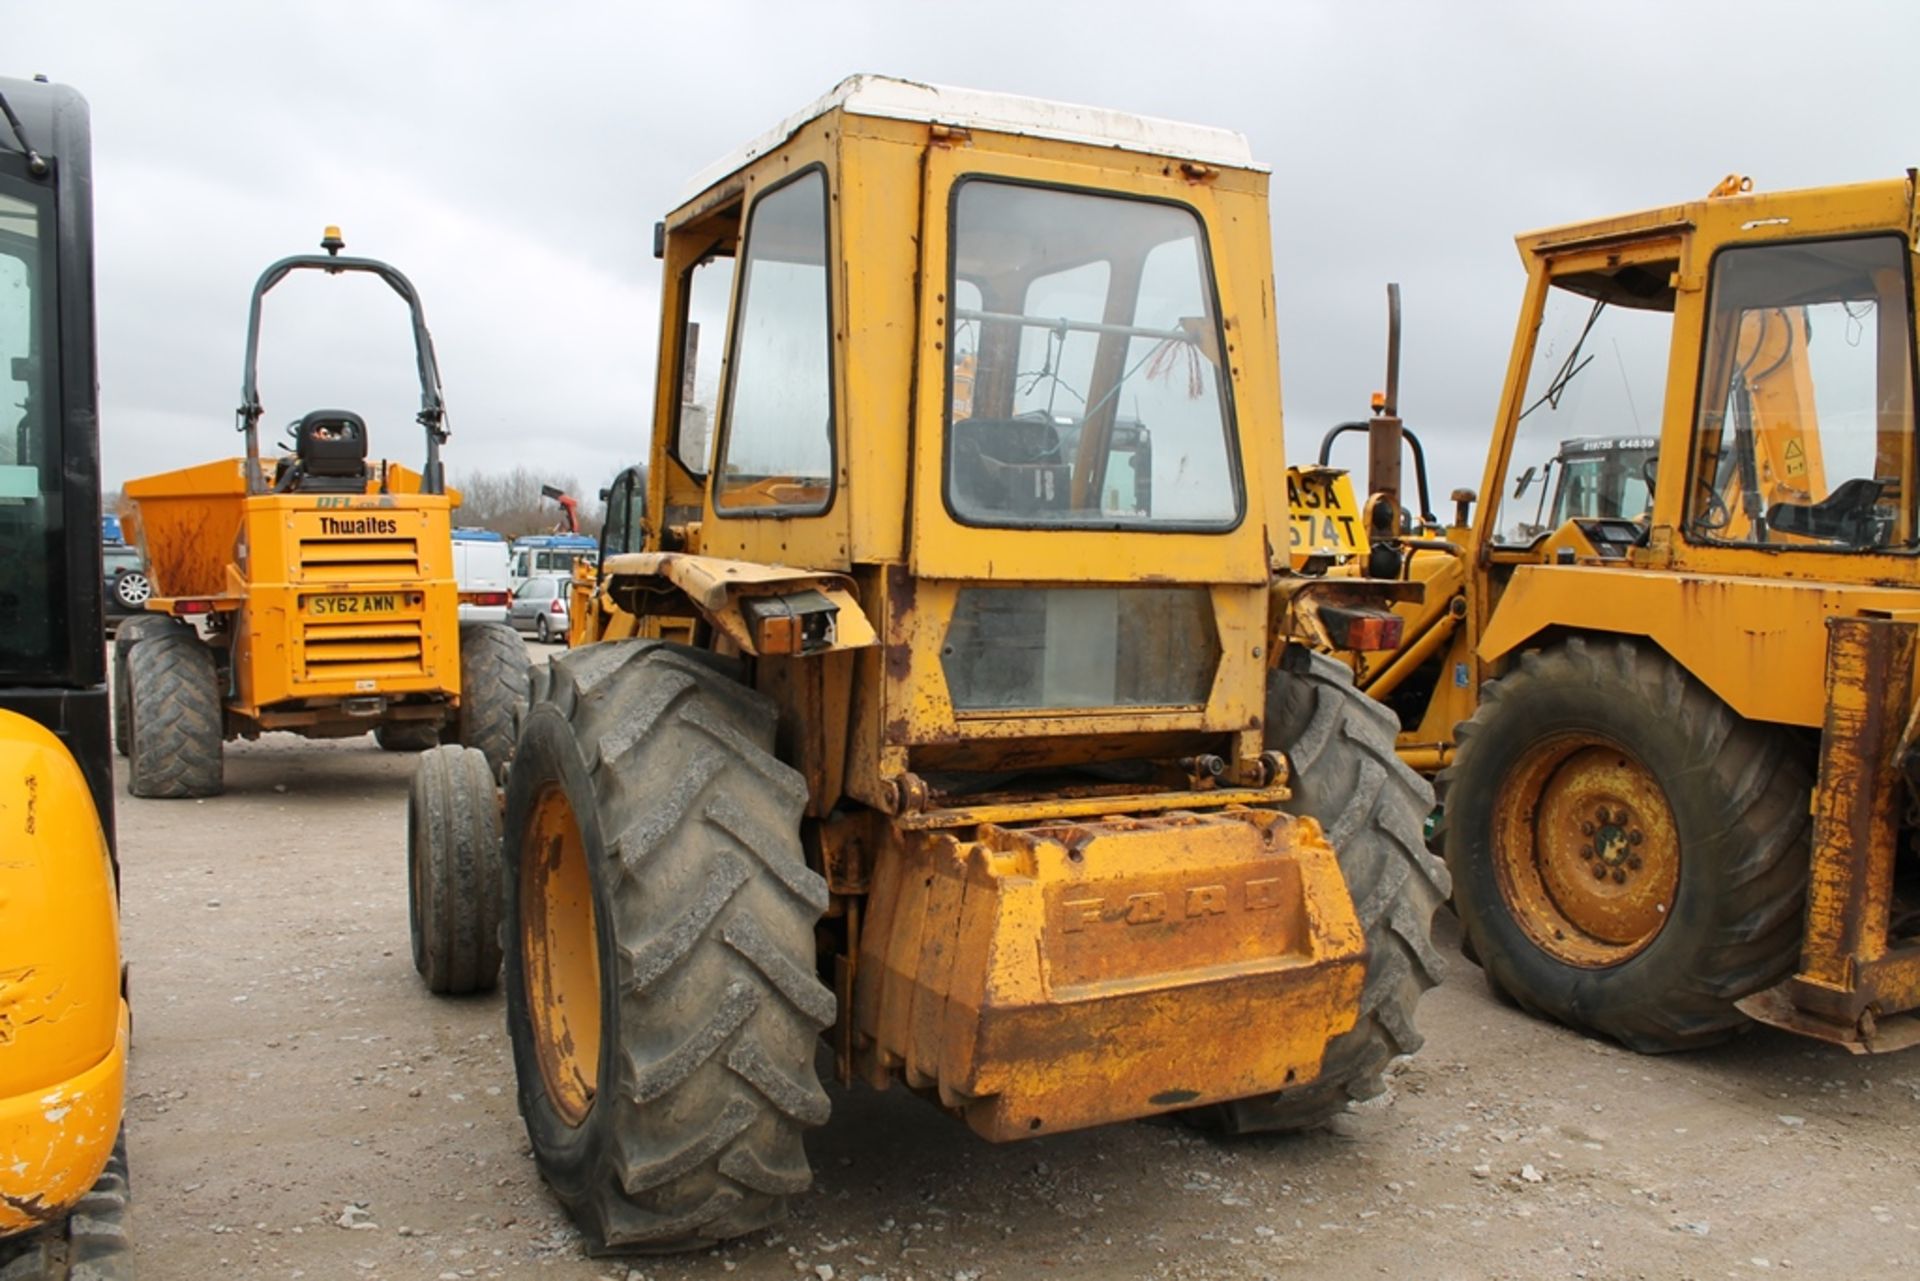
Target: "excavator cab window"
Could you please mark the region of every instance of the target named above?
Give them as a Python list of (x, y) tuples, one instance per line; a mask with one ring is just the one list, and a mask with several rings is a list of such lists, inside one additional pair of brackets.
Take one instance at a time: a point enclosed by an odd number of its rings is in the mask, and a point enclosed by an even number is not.
[(55, 307), (48, 193), (32, 184), (0, 175), (0, 676), (34, 682), (49, 680), (64, 667), (67, 597), (62, 455), (55, 376), (49, 357)]
[(1643, 260), (1633, 256), (1606, 270), (1585, 269), (1556, 275), (1548, 291), (1507, 473), (1519, 478), (1507, 493), (1492, 536), (1496, 545), (1527, 547), (1571, 518), (1645, 519), (1649, 496), (1642, 462), (1653, 453), (1661, 421), (1674, 306), (1670, 280), (1678, 261), (1656, 256)]
[(1717, 254), (1710, 278), (1702, 390), (1695, 425), (1696, 455), (1688, 497), (1686, 533), (1695, 542), (1853, 551), (1914, 547), (1912, 377), (1913, 343), (1905, 242), (1895, 235), (1734, 247)]

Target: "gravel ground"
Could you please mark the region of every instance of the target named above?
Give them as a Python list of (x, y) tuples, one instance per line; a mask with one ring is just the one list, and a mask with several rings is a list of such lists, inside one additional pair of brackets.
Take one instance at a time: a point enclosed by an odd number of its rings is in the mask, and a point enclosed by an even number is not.
[(1764, 1030), (1715, 1051), (1644, 1059), (1530, 1019), (1494, 1000), (1442, 919), (1451, 974), (1420, 1008), (1427, 1049), (1397, 1069), (1387, 1093), (1317, 1135), (1218, 1142), (1167, 1122), (1136, 1123), (996, 1148), (906, 1092), (833, 1089), (834, 1119), (809, 1142), (817, 1180), (779, 1230), (697, 1256), (593, 1261), (537, 1176), (517, 1114), (501, 998), (433, 999), (411, 970), (406, 920), (405, 795), (413, 758), (380, 753), (369, 738), (324, 744), (274, 736), (229, 748), (226, 796), (199, 802), (119, 800), (126, 948), (132, 967), (135, 1050), (128, 1108), (138, 1264), (142, 1278), (587, 1278), (985, 1281), (989, 1278), (1534, 1277), (1893, 1277), (1920, 1267), (1920, 1052), (1866, 1059)]

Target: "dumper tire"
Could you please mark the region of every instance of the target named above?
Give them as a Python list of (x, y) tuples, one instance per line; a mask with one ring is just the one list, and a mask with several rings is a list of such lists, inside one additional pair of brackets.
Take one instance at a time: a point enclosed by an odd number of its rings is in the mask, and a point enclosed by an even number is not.
[[(1526, 653), (1515, 668), (1483, 688), (1478, 709), (1457, 731), (1458, 751), (1443, 781), (1449, 817), (1447, 854), (1464, 933), (1491, 986), (1528, 1011), (1651, 1054), (1717, 1043), (1751, 1026), (1735, 1003), (1791, 974), (1800, 955), (1811, 846), (1811, 753), (1787, 730), (1743, 718), (1655, 646), (1628, 638), (1572, 637), (1553, 647)], [(1597, 939), (1601, 951), (1587, 957), (1596, 940), (1569, 930), (1574, 920), (1543, 915), (1540, 903), (1562, 912), (1562, 899), (1516, 890), (1529, 868), (1545, 867), (1546, 801), (1530, 802), (1530, 763), (1566, 744), (1606, 749), (1658, 786), (1674, 839), (1664, 847), (1650, 822), (1646, 864), (1632, 863), (1638, 875), (1668, 862), (1654, 851), (1667, 847), (1675, 864), (1670, 903), (1659, 906), (1654, 930), (1640, 938)], [(1523, 829), (1495, 823), (1514, 804), (1532, 804)], [(1528, 850), (1514, 855), (1495, 831), (1530, 831)], [(1610, 838), (1604, 850), (1582, 847), (1587, 868), (1617, 847)]]
[(180, 799), (218, 796), (223, 790), (224, 715), (218, 670), (213, 651), (189, 629), (181, 628), (143, 636), (128, 655), (129, 760), (128, 787), (134, 797)]
[(1299, 646), (1290, 646), (1268, 685), (1266, 743), (1286, 756), (1293, 795), (1285, 809), (1320, 821), (1332, 846), (1368, 945), (1368, 964), (1355, 1025), (1328, 1043), (1320, 1075), (1305, 1085), (1196, 1110), (1190, 1117), (1198, 1125), (1232, 1134), (1301, 1130), (1323, 1124), (1355, 1102), (1379, 1096), (1390, 1061), (1417, 1051), (1424, 1042), (1413, 1017), (1421, 996), (1442, 979), (1445, 963), (1432, 942), (1432, 917), (1449, 892), (1447, 869), (1424, 845), (1424, 824), (1433, 802), (1429, 784), (1399, 760), (1394, 749), (1399, 722), (1389, 710), (1356, 689), (1348, 666)]
[(0, 1281), (131, 1281), (135, 1274), (126, 1218), (130, 1197), (124, 1128), (95, 1184), (59, 1222), (14, 1239), (0, 1240)]
[(513, 754), (517, 721), (528, 700), (531, 663), (522, 638), (510, 625), (494, 622), (468, 622), (459, 627), (461, 694), (455, 735), (459, 744), (482, 751), (499, 777)]
[(431, 993), (463, 996), (495, 988), (502, 961), (500, 926), (502, 915), (501, 832), (498, 792), (493, 771), (483, 752), (448, 744), (423, 751), (410, 786), (408, 808), (409, 921), (414, 965)]
[(375, 742), (382, 751), (403, 753), (424, 752), (440, 745), (440, 726), (426, 721), (402, 721), (381, 724), (372, 731)]
[(188, 631), (184, 624), (164, 615), (148, 614), (124, 620), (115, 631), (113, 653), (112, 726), (116, 753), (124, 758), (130, 754), (130, 685), (127, 666), (128, 656), (135, 643), (144, 637), (170, 630)]
[[(827, 1121), (830, 1105), (814, 1069), (819, 1033), (835, 1019), (835, 997), (817, 975), (815, 929), (829, 902), (825, 880), (807, 865), (799, 834), (807, 787), (774, 753), (777, 708), (741, 681), (737, 662), (663, 641), (595, 643), (551, 658), (546, 695), (528, 714), (505, 787), (506, 990), (521, 1110), (541, 1173), (578, 1224), (591, 1254), (696, 1250), (774, 1224), (811, 1181), (802, 1133)], [(571, 961), (564, 940), (591, 933), (596, 976), (587, 986), (556, 978)], [(598, 1054), (577, 1053), (581, 1028), (566, 1015), (570, 1007), (594, 1009)]]

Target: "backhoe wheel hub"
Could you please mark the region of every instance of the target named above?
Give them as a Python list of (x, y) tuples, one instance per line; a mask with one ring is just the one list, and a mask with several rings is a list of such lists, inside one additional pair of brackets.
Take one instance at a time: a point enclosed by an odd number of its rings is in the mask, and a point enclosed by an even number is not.
[(1673, 816), (1660, 783), (1634, 757), (1616, 746), (1579, 735), (1557, 735), (1544, 740), (1524, 756), (1496, 799), (1493, 833), (1497, 880), (1514, 916), (1535, 943), (1566, 964), (1598, 968), (1622, 963), (1649, 945), (1671, 915), (1679, 879), (1680, 849)]

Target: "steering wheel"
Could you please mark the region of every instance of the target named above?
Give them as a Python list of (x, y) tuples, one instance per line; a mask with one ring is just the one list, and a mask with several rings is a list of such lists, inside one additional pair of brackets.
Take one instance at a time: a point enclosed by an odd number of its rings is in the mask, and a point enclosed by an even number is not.
[(1042, 427), (1038, 445), (1030, 451), (1027, 458), (1007, 462), (1039, 463), (1060, 458), (1062, 440), (1050, 414), (1043, 410), (1030, 410), (1016, 416), (1014, 421), (1035, 423)]

